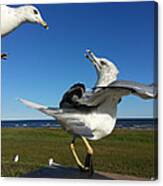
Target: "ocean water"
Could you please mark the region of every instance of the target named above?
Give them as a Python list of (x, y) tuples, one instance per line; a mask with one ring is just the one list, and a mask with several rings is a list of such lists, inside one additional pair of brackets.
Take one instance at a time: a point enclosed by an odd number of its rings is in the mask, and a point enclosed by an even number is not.
[[(55, 120), (2, 120), (1, 123), (1, 127), (4, 128), (40, 128), (61, 128), (60, 124)], [(126, 118), (128, 119), (117, 119), (116, 126), (116, 128), (122, 128), (139, 129), (157, 129), (158, 124), (158, 120), (156, 119), (149, 119), (145, 118), (137, 119), (134, 118), (130, 119)]]

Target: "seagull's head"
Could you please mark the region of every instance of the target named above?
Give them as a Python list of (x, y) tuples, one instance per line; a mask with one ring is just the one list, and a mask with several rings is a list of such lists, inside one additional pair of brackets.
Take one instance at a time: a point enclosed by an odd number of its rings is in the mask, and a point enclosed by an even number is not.
[(48, 29), (48, 25), (47, 24), (43, 19), (40, 12), (39, 11), (35, 6), (26, 5), (26, 6), (19, 7), (20, 12), (24, 15), (25, 22), (26, 21), (33, 23), (41, 24), (44, 28)]
[(111, 83), (117, 79), (117, 76), (119, 72), (116, 66), (110, 61), (104, 58), (100, 58), (96, 57), (94, 53), (89, 50), (86, 50), (86, 52), (85, 57), (91, 61), (94, 65), (95, 66), (98, 78), (96, 83), (96, 87), (103, 87), (107, 86)]

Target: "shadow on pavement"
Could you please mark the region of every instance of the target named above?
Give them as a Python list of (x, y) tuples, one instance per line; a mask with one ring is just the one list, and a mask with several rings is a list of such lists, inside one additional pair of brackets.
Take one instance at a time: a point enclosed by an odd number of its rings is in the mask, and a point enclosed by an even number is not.
[(89, 174), (85, 172), (80, 172), (80, 170), (78, 168), (66, 167), (57, 164), (57, 165), (54, 164), (53, 166), (49, 167), (41, 168), (33, 171), (22, 176), (20, 177), (37, 178), (57, 178), (74, 179), (92, 179), (109, 180), (113, 180), (113, 179), (107, 176), (102, 175), (96, 172), (91, 176), (87, 175)]

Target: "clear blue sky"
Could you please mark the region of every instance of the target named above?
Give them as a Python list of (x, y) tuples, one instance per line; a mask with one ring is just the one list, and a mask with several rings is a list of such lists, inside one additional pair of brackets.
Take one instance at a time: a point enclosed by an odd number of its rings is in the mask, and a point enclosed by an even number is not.
[[(8, 59), (2, 63), (2, 119), (22, 119), (27, 118), (32, 119), (48, 117), (26, 107), (17, 101), (16, 98), (21, 97), (40, 103), (51, 106), (58, 106), (60, 100), (64, 92), (73, 84), (77, 82), (82, 82), (89, 88), (93, 87), (96, 80), (96, 73), (94, 68), (90, 62), (84, 56), (84, 51), (88, 48), (95, 52), (98, 56), (105, 57), (113, 61), (118, 66), (120, 73), (118, 79), (131, 80), (148, 84), (153, 83), (154, 49), (154, 2), (147, 2), (145, 3), (115, 3), (81, 4), (65, 4), (37, 5), (43, 16), (49, 26), (49, 30), (45, 30), (40, 25), (25, 24), (9, 35), (2, 39), (2, 51), (8, 53)], [(146, 101), (134, 96), (128, 96), (123, 99), (118, 108), (118, 117), (152, 117), (153, 113), (153, 101)]]

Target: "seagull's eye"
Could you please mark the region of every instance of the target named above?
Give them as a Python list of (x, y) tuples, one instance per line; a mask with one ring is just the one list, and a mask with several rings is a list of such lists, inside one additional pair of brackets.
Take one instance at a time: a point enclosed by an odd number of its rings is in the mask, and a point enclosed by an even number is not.
[(38, 11), (37, 10), (33, 10), (34, 14), (38, 14)]
[(103, 61), (101, 61), (101, 65), (105, 65), (105, 62)]

